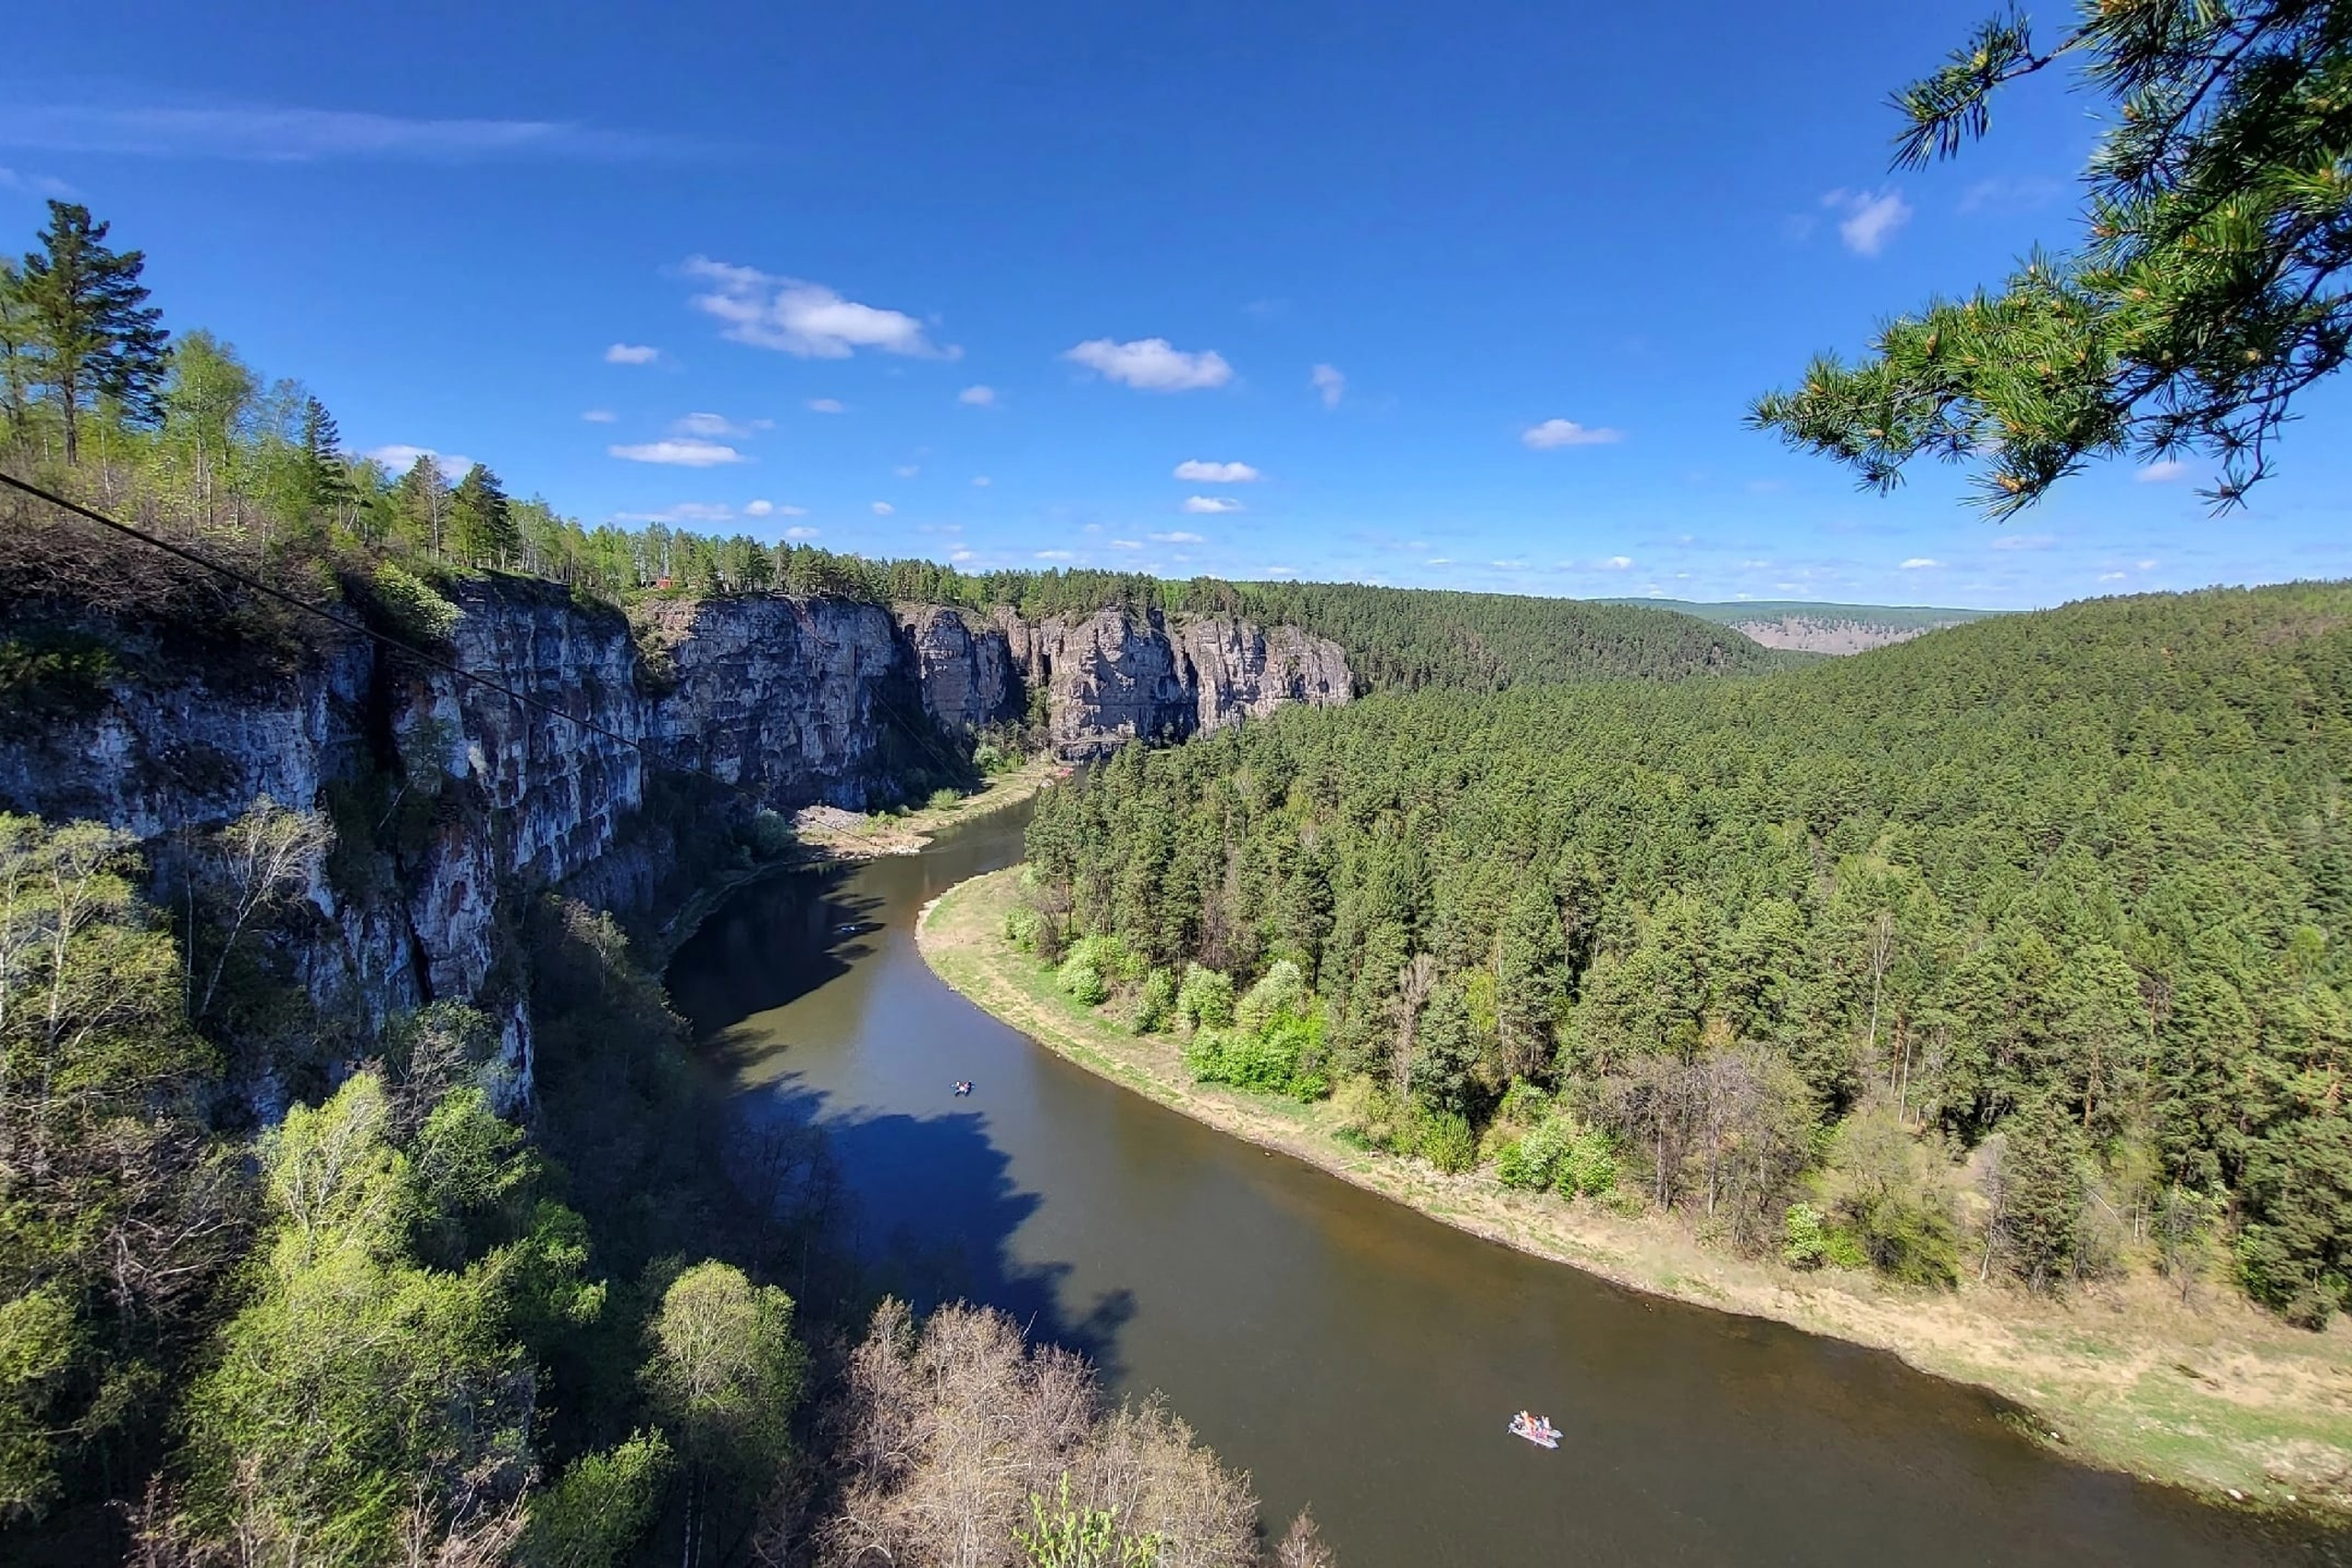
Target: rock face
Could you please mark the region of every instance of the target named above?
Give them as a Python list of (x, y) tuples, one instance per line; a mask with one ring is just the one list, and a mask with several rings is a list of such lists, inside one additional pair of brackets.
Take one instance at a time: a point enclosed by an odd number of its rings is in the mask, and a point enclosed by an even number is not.
[[(642, 896), (652, 876), (616, 853), (647, 801), (649, 772), (665, 765), (707, 775), (781, 811), (820, 802), (859, 808), (889, 795), (891, 758), (946, 758), (958, 735), (1025, 716), (1040, 692), (1052, 745), (1068, 758), (1096, 756), (1133, 739), (1181, 739), (1294, 702), (1346, 702), (1351, 677), (1336, 644), (1219, 616), (1165, 623), (1119, 611), (1038, 624), (933, 606), (880, 606), (773, 596), (659, 604), (643, 630), (650, 663), (618, 613), (582, 606), (557, 588), (503, 580), (461, 584), (452, 649), (458, 666), (497, 685), (463, 680), (351, 636), (318, 643), (284, 668), (262, 674), (164, 663), (169, 675), (116, 679), (88, 711), (0, 734), (0, 807), (57, 820), (98, 819), (143, 840), (161, 879), (175, 874), (184, 831), (225, 824), (261, 798), (333, 816), (345, 844), (274, 938), (322, 1014), (365, 1040), (391, 1014), (442, 998), (471, 1001), (499, 1021), (514, 1093), (529, 1089), (530, 1023), (518, 987), (500, 976), (500, 900), (509, 889), (570, 884), (609, 904)], [(353, 844), (404, 809), (416, 829), (394, 843)]]

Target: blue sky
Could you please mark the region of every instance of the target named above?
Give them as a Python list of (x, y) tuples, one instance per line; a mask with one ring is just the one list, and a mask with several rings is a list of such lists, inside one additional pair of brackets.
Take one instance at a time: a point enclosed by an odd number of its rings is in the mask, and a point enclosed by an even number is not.
[(2350, 387), (2312, 397), (2251, 510), (2215, 523), (2193, 493), (2199, 472), (2094, 471), (2009, 525), (1981, 522), (1952, 471), (1927, 470), (1889, 501), (1740, 425), (1748, 397), (1793, 378), (1815, 349), (1859, 347), (1875, 318), (1996, 276), (2031, 243), (2071, 239), (2071, 183), (2097, 130), (2090, 99), (2038, 84), (2001, 106), (1993, 139), (1953, 165), (1890, 176), (1888, 92), (1937, 62), (1984, 1), (1649, 6), (1085, 6), (763, 7), (159, 6), (111, 6), (104, 30), (133, 46), (94, 52), (88, 18), (51, 8), (17, 17), (0, 77), (0, 229), (21, 249), (50, 190), (70, 190), (151, 257), (149, 278), (173, 326), (217, 331), (267, 374), (300, 377), (330, 403), (353, 446), (473, 457), (581, 518), (641, 517), (980, 567), (1080, 564), (1600, 595), (1742, 596), (2023, 606), (2130, 589), (2352, 574)]

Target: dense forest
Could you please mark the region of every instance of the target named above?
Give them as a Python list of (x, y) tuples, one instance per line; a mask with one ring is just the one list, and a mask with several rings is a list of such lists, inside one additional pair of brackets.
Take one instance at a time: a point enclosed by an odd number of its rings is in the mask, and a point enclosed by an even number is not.
[(1171, 751), (1127, 751), (1042, 804), (1029, 832), (1035, 890), (1012, 934), (1057, 960), (1071, 995), (1127, 1009), (1137, 1029), (1179, 1031), (1196, 1077), (1341, 1102), (1356, 1136), (1518, 1186), (1687, 1212), (1704, 1233), (1805, 1266), (1865, 1263), (1927, 1285), (2005, 1273), (2043, 1289), (2145, 1262), (2189, 1289), (2225, 1273), (2265, 1307), (2315, 1326), (2344, 1307), (2352, 1273), (2352, 1011), (2345, 994), (2352, 890), (2352, 586), (2307, 585), (2099, 602), (1973, 624), (1860, 658), (1753, 680), (1376, 697), (1342, 711), (1299, 710)]
[[(440, 1000), (368, 1037), (315, 1007), (272, 931), (304, 917), (310, 889), (389, 875), (401, 839), (463, 826), (455, 791), (424, 797), (385, 774), (356, 784), (364, 799), (274, 802), (148, 843), (103, 825), (0, 813), (0, 1555), (11, 1562), (589, 1568), (619, 1563), (1080, 1562), (1329, 1563), (1310, 1518), (1262, 1544), (1251, 1491), (1160, 1406), (1114, 1406), (1080, 1358), (1027, 1344), (1005, 1316), (949, 1303), (922, 1319), (875, 1292), (829, 1228), (818, 1149), (734, 1149), (681, 1024), (613, 918), (546, 890), (506, 890), (501, 984), (526, 994), (537, 1038), (533, 1092), (518, 1096), (488, 1015)], [(143, 263), (80, 208), (55, 202), (34, 252), (0, 270), (0, 466), (314, 604), (356, 598), (374, 615), (432, 604), (430, 579), (457, 571), (534, 571), (616, 598), (727, 553), (722, 541), (579, 528), (476, 466), (453, 482), (426, 458), (397, 476), (344, 451), (327, 410), (295, 383), (266, 384), (209, 334), (167, 335), (140, 278)], [(131, 627), (237, 679), (268, 679), (317, 628), (236, 581), (13, 497), (0, 510), (0, 744), (146, 666), (90, 627)], [(706, 812), (707, 781), (662, 775), (648, 782), (649, 807), (685, 869), (745, 862), (732, 814)], [(700, 585), (882, 595), (915, 568), (749, 546), (766, 573)]]

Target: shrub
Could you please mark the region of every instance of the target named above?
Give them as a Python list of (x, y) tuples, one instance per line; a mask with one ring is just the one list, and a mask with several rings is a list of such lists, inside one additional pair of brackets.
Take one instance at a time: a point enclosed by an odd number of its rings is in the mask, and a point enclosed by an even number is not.
[(1555, 1173), (1555, 1187), (1564, 1196), (1605, 1197), (1616, 1189), (1620, 1169), (1613, 1145), (1607, 1134), (1598, 1129), (1578, 1127), (1570, 1138)]
[(963, 793), (952, 787), (941, 787), (932, 792), (926, 801), (927, 807), (933, 810), (949, 810), (959, 807), (964, 798)]
[(1174, 1011), (1176, 994), (1176, 981), (1172, 971), (1158, 967), (1148, 974), (1137, 998), (1133, 1026), (1136, 1032), (1141, 1034), (1157, 1032), (1164, 1028)]
[(1008, 911), (1004, 920), (1004, 934), (1008, 942), (1018, 951), (1027, 953), (1036, 953), (1042, 945), (1041, 939), (1046, 924), (1043, 915), (1034, 908), (1023, 904)]
[(1829, 1238), (1827, 1218), (1818, 1208), (1804, 1201), (1791, 1205), (1784, 1217), (1782, 1258), (1791, 1267), (1806, 1269), (1816, 1269), (1827, 1260)]
[(1093, 935), (1080, 938), (1070, 945), (1068, 954), (1070, 961), (1083, 963), (1112, 981), (1134, 981), (1143, 977), (1147, 966), (1140, 956), (1130, 950), (1114, 935)]
[(1230, 976), (1195, 963), (1188, 965), (1176, 997), (1176, 1023), (1180, 1030), (1228, 1028), (1233, 1024), (1235, 1014), (1234, 990)]
[(1476, 1138), (1466, 1117), (1453, 1112), (1428, 1112), (1422, 1119), (1418, 1140), (1419, 1153), (1442, 1172), (1456, 1175), (1471, 1169), (1476, 1161)]
[(1300, 966), (1287, 959), (1277, 960), (1236, 1004), (1233, 1022), (1246, 1033), (1261, 1034), (1281, 1021), (1305, 1017), (1308, 1005), (1306, 983)]
[(1221, 1031), (1204, 1027), (1193, 1032), (1182, 1046), (1182, 1058), (1188, 1072), (1197, 1083), (1215, 1083), (1226, 1081), (1226, 1038)]
[(1083, 943), (1074, 948), (1057, 972), (1056, 982), (1058, 988), (1082, 1006), (1091, 1008), (1101, 1005), (1110, 996), (1110, 987), (1101, 971), (1081, 950)]
[(377, 565), (371, 581), (378, 604), (401, 634), (413, 640), (431, 644), (446, 644), (454, 634), (462, 614), (458, 606), (437, 593), (429, 583), (392, 560), (385, 560)]

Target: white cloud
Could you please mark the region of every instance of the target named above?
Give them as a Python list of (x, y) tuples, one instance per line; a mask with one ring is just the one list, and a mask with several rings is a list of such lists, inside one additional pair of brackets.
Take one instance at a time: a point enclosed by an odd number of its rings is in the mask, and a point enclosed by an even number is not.
[(555, 121), (473, 118), (408, 118), (361, 112), (262, 106), (159, 107), (21, 104), (0, 108), (0, 144), (67, 152), (292, 163), (338, 158), (407, 159), (450, 163), (498, 157), (620, 158), (684, 147), (683, 142)]
[(693, 306), (722, 322), (722, 337), (808, 358), (844, 359), (864, 347), (914, 357), (952, 359), (960, 356), (960, 348), (933, 344), (920, 321), (907, 313), (851, 301), (826, 286), (697, 256), (683, 264), (684, 275), (709, 287), (691, 299)]
[(2103, 582), (2120, 581), (2127, 579), (2128, 575), (2125, 571), (2117, 570), (2098, 574), (2098, 581)]
[(605, 362), (616, 365), (643, 365), (652, 363), (659, 359), (661, 351), (654, 346), (615, 342), (604, 352)]
[(75, 195), (74, 187), (60, 180), (48, 176), (26, 175), (7, 167), (0, 166), (0, 189), (48, 197), (51, 197), (69, 199)]
[(876, 501), (870, 503), (870, 510), (876, 516), (888, 516), (893, 514), (896, 509), (888, 502)]
[(1345, 375), (1335, 367), (1326, 363), (1318, 363), (1311, 368), (1309, 385), (1319, 393), (1325, 408), (1336, 408), (1343, 398), (1347, 380)]
[(804, 540), (819, 537), (820, 530), (813, 526), (797, 525), (785, 529), (785, 536), (791, 539)]
[(1994, 178), (1973, 182), (1964, 192), (1957, 210), (1963, 215), (1990, 211), (2008, 215), (2020, 214), (2044, 208), (2059, 196), (2064, 187), (2058, 180), (2041, 178), (2014, 179)]
[(2142, 559), (2135, 563), (2138, 570), (2144, 571), (2154, 570), (2159, 563), (2154, 559)]
[(755, 517), (776, 515), (794, 517), (807, 515), (807, 508), (790, 504), (778, 504), (763, 498), (748, 502), (743, 510), (746, 515)]
[(1900, 564), (1900, 570), (1912, 570), (1939, 568), (1942, 563), (1930, 558), (1916, 557), (1905, 559)]
[(964, 389), (958, 395), (958, 403), (978, 407), (993, 407), (997, 403), (998, 394), (994, 389), (985, 385), (976, 385)]
[(2188, 464), (2178, 459), (2164, 459), (2150, 464), (2140, 469), (2135, 477), (2137, 482), (2151, 483), (2174, 482), (2185, 477), (2188, 471)]
[(825, 414), (840, 414), (845, 412), (845, 405), (838, 400), (831, 398), (819, 398), (808, 400), (805, 406), (811, 412)]
[(757, 430), (769, 428), (774, 422), (763, 419), (739, 423), (715, 412), (699, 412), (689, 413), (673, 423), (673, 431), (677, 434), (709, 439), (747, 436)]
[(2034, 550), (2047, 548), (2056, 543), (2056, 536), (2049, 534), (2006, 534), (1996, 537), (1991, 543), (1991, 548), (2006, 551)]
[(613, 411), (601, 409), (593, 409), (582, 412), (581, 418), (586, 422), (597, 423), (615, 423), (617, 416)]
[(1142, 546), (1139, 541), (1125, 539), (1114, 539), (1109, 541), (1111, 547), (1128, 550), (1141, 549)]
[(1264, 569), (1268, 575), (1281, 577), (1297, 575), (1297, 568), (1286, 565), (1270, 565)]
[(643, 444), (609, 446), (608, 454), (628, 461), (696, 468), (704, 468), (745, 461), (743, 455), (731, 446), (706, 440), (691, 438), (675, 438)]
[(1195, 495), (1187, 499), (1181, 507), (1183, 512), (1193, 514), (1217, 514), (1238, 513), (1243, 510), (1242, 503), (1230, 498)]
[(1035, 552), (1035, 559), (1056, 561), (1068, 561), (1075, 559), (1074, 552), (1058, 549), (1045, 549)]
[(1613, 570), (1630, 570), (1634, 563), (1631, 558), (1622, 555), (1610, 557), (1600, 564), (1607, 569)]
[(1537, 450), (1550, 450), (1563, 447), (1613, 444), (1623, 439), (1621, 432), (1607, 427), (1589, 428), (1567, 419), (1553, 418), (1525, 430), (1520, 437), (1525, 446)]
[(894, 469), (896, 476), (902, 479), (911, 479), (918, 476), (921, 470), (919, 465), (908, 464), (898, 465)]
[(1121, 344), (1108, 338), (1085, 341), (1063, 354), (1062, 358), (1092, 369), (1110, 379), (1144, 390), (1176, 391), (1219, 387), (1231, 380), (1231, 367), (1215, 351), (1190, 353), (1175, 349), (1165, 338), (1151, 338)]
[(959, 564), (968, 562), (977, 558), (977, 554), (973, 549), (967, 548), (959, 548), (950, 552), (949, 558), (950, 562)]
[(978, 475), (973, 477), (970, 482), (973, 487), (979, 488), (988, 488), (992, 482), (989, 477), (986, 475)]
[(1193, 482), (1230, 484), (1254, 481), (1261, 477), (1260, 471), (1248, 464), (1240, 462), (1217, 462), (1191, 459), (1179, 464), (1173, 471), (1173, 477)]
[(409, 470), (420, 457), (430, 457), (446, 478), (454, 482), (473, 466), (473, 459), (463, 456), (441, 454), (435, 450), (405, 444), (391, 444), (369, 450), (364, 455), (379, 463), (396, 476)]
[(1888, 240), (1907, 222), (1914, 210), (1896, 189), (1889, 187), (1880, 191), (1849, 191), (1841, 188), (1824, 194), (1822, 206), (1842, 213), (1838, 225), (1841, 239), (1849, 249), (1863, 256), (1879, 255)]
[(1155, 533), (1148, 536), (1154, 543), (1189, 545), (1206, 543), (1204, 536), (1193, 533), (1176, 531), (1165, 533)]
[(616, 520), (646, 523), (716, 524), (731, 520), (735, 514), (732, 508), (724, 503), (698, 502), (681, 502), (657, 512), (630, 512), (616, 513)]

